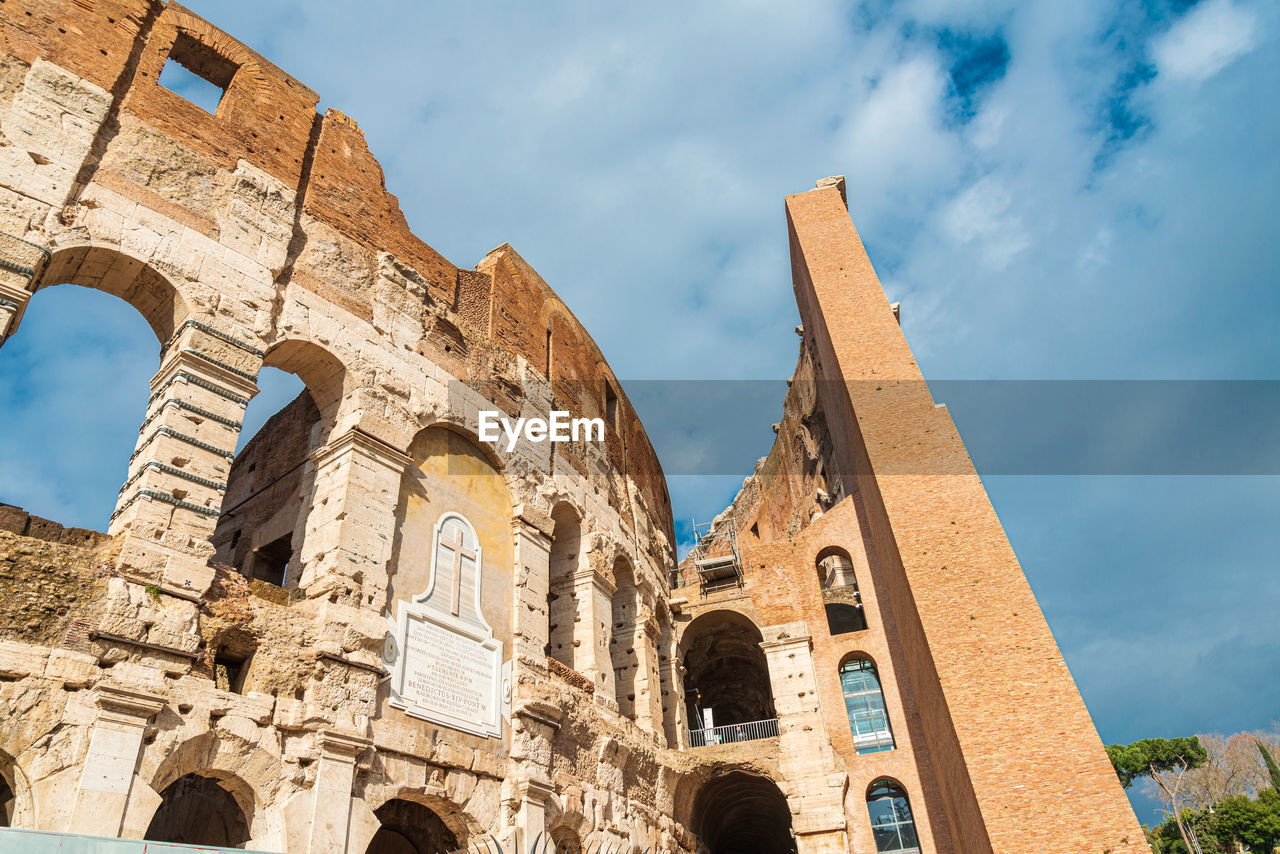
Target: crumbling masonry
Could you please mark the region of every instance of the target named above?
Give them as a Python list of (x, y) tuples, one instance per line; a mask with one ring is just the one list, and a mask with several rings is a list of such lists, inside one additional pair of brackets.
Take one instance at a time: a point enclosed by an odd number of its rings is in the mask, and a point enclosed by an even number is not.
[[(356, 123), (337, 111), (316, 114), (317, 94), (181, 5), (143, 0), (2, 0), (0, 33), (0, 343), (18, 333), (24, 309), (42, 288), (70, 282), (125, 299), (147, 319), (163, 348), (148, 410), (107, 532), (75, 531), (0, 505), (0, 800), (8, 827), (317, 854), (449, 850), (491, 835), (512, 851), (542, 835), (565, 847), (588, 839), (668, 852), (1144, 852), (1145, 845), (1077, 691), (946, 411), (933, 403), (851, 223), (838, 180), (786, 200), (802, 349), (774, 446), (697, 555), (676, 566), (668, 495), (659, 463), (622, 389), (584, 328), (510, 245), (461, 270), (411, 233)], [(472, 720), (442, 718), (431, 678), (403, 674), (425, 647), (462, 643), (499, 688)], [(607, 421), (605, 441), (492, 447), (476, 440), (478, 411), (544, 415), (554, 408)], [(264, 364), (298, 374), (307, 390), (234, 456), (242, 415)], [(168, 60), (223, 90), (213, 115), (157, 84)], [(437, 635), (396, 634), (434, 608)]]

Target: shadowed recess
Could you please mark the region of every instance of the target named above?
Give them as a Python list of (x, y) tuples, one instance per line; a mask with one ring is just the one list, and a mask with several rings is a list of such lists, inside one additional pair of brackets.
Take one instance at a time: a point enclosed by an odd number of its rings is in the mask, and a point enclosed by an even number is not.
[(696, 795), (691, 828), (711, 854), (788, 854), (796, 850), (791, 831), (791, 817), (785, 798), (775, 783), (767, 778), (738, 771), (734, 771), (707, 782)]

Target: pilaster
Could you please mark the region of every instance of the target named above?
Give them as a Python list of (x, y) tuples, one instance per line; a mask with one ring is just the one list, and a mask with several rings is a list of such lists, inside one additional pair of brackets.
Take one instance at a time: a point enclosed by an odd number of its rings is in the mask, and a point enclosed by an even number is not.
[[(838, 829), (842, 835), (844, 829), (843, 798), (848, 776), (836, 758), (822, 718), (812, 654), (812, 641), (803, 622), (764, 628), (765, 640), (759, 645), (765, 654), (779, 727), (779, 757), (782, 774), (794, 787), (788, 801), (794, 815), (797, 843), (805, 836), (824, 837)], [(807, 848), (813, 851), (830, 851), (825, 841), (821, 846)]]
[(515, 551), (516, 583), (513, 622), (513, 661), (527, 660), (540, 663), (544, 660), (546, 647), (549, 641), (549, 614), (548, 610), (549, 568), (553, 523), (549, 517), (533, 508), (522, 504), (516, 508), (512, 523)]
[(596, 568), (575, 573), (572, 578), (574, 594), (578, 609), (574, 638), (576, 648), (575, 661), (583, 665), (576, 668), (596, 686), (595, 697), (597, 702), (616, 708), (616, 687), (609, 644), (612, 619), (612, 597), (616, 589), (612, 581)]
[(125, 688), (101, 684), (93, 690), (97, 712), (67, 831), (73, 833), (119, 837), (147, 724), (166, 705), (163, 697)]
[(166, 345), (160, 368), (152, 379), (148, 408), (108, 532), (125, 536), (120, 563), (134, 575), (156, 580), (171, 572), (173, 564), (204, 564), (214, 553), (210, 540), (218, 519), (246, 405), (257, 392), (255, 380), (262, 363), (263, 352), (242, 337), (188, 318)]
[(311, 598), (335, 594), (340, 598), (379, 602), (385, 594), (389, 562), (400, 483), (411, 458), (390, 445), (358, 428), (352, 428), (313, 453), (314, 480), (301, 557), (303, 567), (300, 584)]
[(315, 780), (309, 841), (306, 850), (310, 854), (340, 854), (346, 850), (350, 827), (352, 794), (356, 763), (360, 754), (374, 743), (366, 737), (325, 730), (318, 734), (320, 757)]

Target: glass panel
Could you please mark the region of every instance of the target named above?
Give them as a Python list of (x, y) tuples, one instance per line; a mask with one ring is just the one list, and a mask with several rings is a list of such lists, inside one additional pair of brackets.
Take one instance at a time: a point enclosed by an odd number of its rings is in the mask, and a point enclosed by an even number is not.
[(856, 753), (861, 754), (891, 750), (895, 746), (890, 727), (882, 691), (874, 665), (866, 660), (856, 659), (845, 663), (841, 668), (840, 674), (847, 714), (855, 742)]
[(918, 840), (908, 799), (902, 790), (886, 782), (882, 782), (874, 787), (868, 795), (868, 811), (878, 852), (882, 854), (893, 854), (897, 852), (918, 852)]

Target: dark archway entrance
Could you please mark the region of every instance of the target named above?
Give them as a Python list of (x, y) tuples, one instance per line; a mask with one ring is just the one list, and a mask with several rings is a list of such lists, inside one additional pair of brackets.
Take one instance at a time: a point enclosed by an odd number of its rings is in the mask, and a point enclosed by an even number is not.
[(774, 782), (768, 778), (739, 771), (733, 771), (705, 783), (695, 797), (691, 826), (694, 833), (711, 854), (794, 854), (796, 849), (791, 830), (791, 814), (785, 798)]
[(3, 775), (0, 775), (0, 827), (8, 827), (12, 826), (13, 814), (15, 810), (16, 800), (13, 791), (8, 782)]
[(461, 845), (457, 837), (437, 814), (427, 807), (416, 802), (399, 799), (393, 799), (384, 804), (374, 813), (382, 825), (370, 842), (365, 854), (444, 854), (459, 849)]
[(188, 774), (171, 783), (162, 793), (162, 802), (152, 819), (144, 836), (149, 841), (225, 847), (243, 847), (250, 838), (248, 819), (233, 795), (217, 780), (195, 774)]
[(716, 727), (775, 719), (775, 714), (771, 687), (765, 656), (759, 645), (763, 638), (758, 628), (746, 617), (734, 611), (714, 611), (699, 616), (685, 630), (681, 643), (681, 658), (687, 672), (685, 685), (691, 731), (702, 729), (705, 724), (705, 711), (711, 709)]

